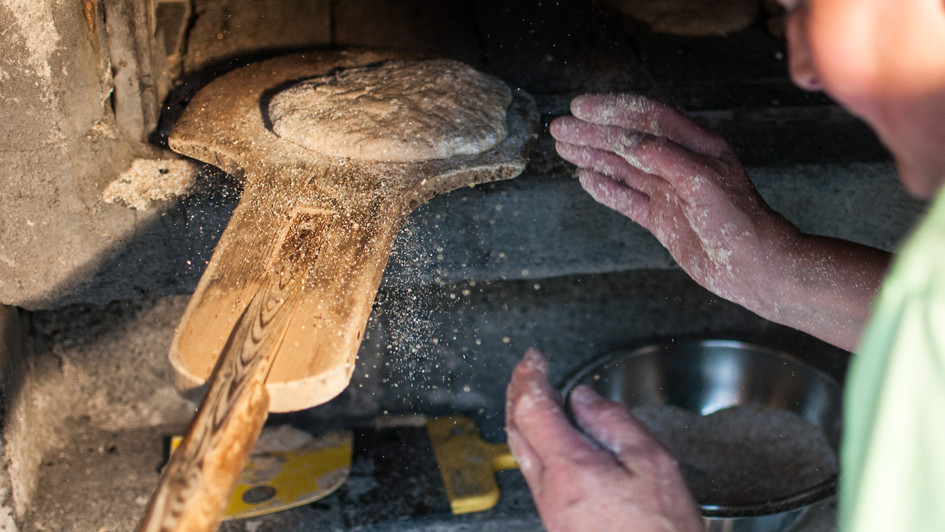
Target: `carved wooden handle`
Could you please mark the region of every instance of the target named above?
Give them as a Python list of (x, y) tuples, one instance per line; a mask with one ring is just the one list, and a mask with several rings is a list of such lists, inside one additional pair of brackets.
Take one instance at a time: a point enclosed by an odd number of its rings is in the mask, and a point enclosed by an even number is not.
[(304, 269), (298, 288), (302, 293), (284, 341), (267, 381), (271, 412), (297, 411), (324, 403), (345, 389), (348, 384), (363, 331), (394, 240), (410, 208), (411, 195), (399, 190), (353, 190), (339, 199), (312, 191), (319, 183), (340, 178), (329, 174), (351, 171), (341, 166), (276, 183), (266, 182), (265, 177), (286, 170), (262, 168), (248, 171), (242, 199), (224, 232), (177, 329), (169, 354), (176, 388), (191, 398), (200, 394), (244, 309), (274, 270), (274, 257), (283, 256), (285, 260)]
[(183, 441), (172, 454), (138, 528), (139, 532), (178, 531), (207, 531), (216, 529), (234, 487), (267, 418), (269, 398), (265, 386), (265, 381), (279, 345), (283, 340), (291, 312), (295, 279), (274, 275), (244, 311), (214, 372), (207, 395)]

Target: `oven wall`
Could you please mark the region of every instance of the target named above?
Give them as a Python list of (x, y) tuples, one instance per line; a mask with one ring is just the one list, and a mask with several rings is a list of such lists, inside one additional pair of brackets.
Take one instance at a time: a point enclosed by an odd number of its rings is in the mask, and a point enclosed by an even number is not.
[[(823, 97), (801, 93), (786, 80), (783, 45), (762, 22), (728, 36), (686, 38), (655, 33), (598, 3), (587, 0), (505, 2), (497, 0), (336, 0), (255, 2), (248, 0), (121, 0), (72, 2), (0, 0), (0, 21), (7, 30), (0, 45), (0, 82), (2, 86), (0, 166), (0, 303), (33, 309), (191, 292), (238, 197), (238, 184), (199, 164), (187, 168), (194, 174), (190, 193), (132, 207), (102, 199), (109, 183), (128, 178), (133, 162), (177, 157), (162, 144), (176, 117), (191, 95), (213, 77), (247, 62), (286, 52), (337, 46), (383, 47), (460, 59), (534, 95), (545, 120), (567, 112), (569, 98), (588, 91), (631, 91), (645, 93), (683, 108), (733, 141), (768, 196), (808, 230), (856, 239), (884, 247), (892, 247), (922, 208), (897, 189), (887, 157), (870, 132)], [(447, 254), (422, 245), (399, 245), (394, 254), (424, 261), (444, 254), (444, 276), (485, 280), (521, 276), (522, 270), (543, 276), (674, 267), (656, 243), (584, 197), (544, 131), (527, 174), (512, 184), (502, 184), (472, 193), (476, 200), (459, 205), (438, 197), (413, 218), (443, 232)], [(591, 255), (529, 238), (535, 228), (555, 228), (555, 240), (598, 253)], [(523, 253), (501, 264), (489, 256), (516, 238)], [(496, 193), (516, 201), (514, 211), (485, 213), (498, 199)], [(807, 201), (811, 197), (836, 206), (811, 215)], [(886, 224), (871, 223), (870, 212), (893, 210)]]

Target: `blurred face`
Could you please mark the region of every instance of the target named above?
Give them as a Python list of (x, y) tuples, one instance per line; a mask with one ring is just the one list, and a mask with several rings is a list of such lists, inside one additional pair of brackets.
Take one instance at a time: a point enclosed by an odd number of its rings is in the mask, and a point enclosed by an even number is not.
[(919, 197), (933, 197), (945, 180), (945, 0), (780, 0), (788, 13), (787, 33), (791, 76), (795, 83), (808, 90), (822, 90), (871, 125), (895, 157), (902, 181), (909, 191)]

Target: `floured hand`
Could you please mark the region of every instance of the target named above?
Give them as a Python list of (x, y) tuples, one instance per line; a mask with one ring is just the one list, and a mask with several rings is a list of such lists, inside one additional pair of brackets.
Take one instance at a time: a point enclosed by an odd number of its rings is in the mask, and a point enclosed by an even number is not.
[(890, 255), (880, 250), (832, 238), (804, 234), (766, 204), (748, 178), (733, 149), (723, 139), (699, 127), (683, 115), (663, 105), (638, 95), (583, 95), (571, 101), (572, 116), (556, 118), (550, 128), (560, 155), (580, 168), (580, 184), (598, 201), (622, 213), (653, 233), (685, 271), (700, 285), (773, 321), (794, 327), (846, 349), (853, 349), (869, 314), (870, 305), (888, 265)]
[(576, 389), (572, 396), (572, 408), (586, 435), (573, 428), (563, 412), (560, 396), (547, 382), (548, 363), (541, 353), (533, 349), (528, 352), (516, 368), (507, 392), (506, 416), (509, 445), (531, 490), (543, 523), (551, 531), (596, 531), (633, 530), (643, 532), (702, 532), (704, 528), (695, 504), (672, 457), (630, 413), (625, 406), (602, 398), (586, 387)]
[(732, 149), (720, 138), (700, 128), (677, 112), (656, 102), (635, 95), (589, 95), (575, 98), (571, 106), (573, 116), (557, 118), (551, 125), (559, 155), (580, 167), (580, 183), (596, 200), (622, 213), (653, 233), (692, 278), (716, 294), (749, 307), (757, 307), (759, 303), (751, 300), (764, 273), (765, 261), (798, 236), (797, 229), (767, 206), (750, 181)]

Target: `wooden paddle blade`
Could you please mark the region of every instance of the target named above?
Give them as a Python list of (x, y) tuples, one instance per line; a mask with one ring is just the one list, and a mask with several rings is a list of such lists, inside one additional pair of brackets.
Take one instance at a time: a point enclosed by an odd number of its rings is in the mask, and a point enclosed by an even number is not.
[[(292, 186), (307, 187), (305, 180), (290, 180), (282, 188), (249, 186), (190, 303), (172, 344), (171, 359), (180, 374), (212, 365), (209, 390), (188, 434), (170, 459), (138, 530), (143, 531), (214, 530), (270, 410), (274, 410), (267, 389), (276, 363), (283, 364), (283, 378), (297, 386), (282, 394), (286, 410), (325, 402), (347, 386), (362, 335), (392, 243), (407, 212), (408, 195), (364, 195), (332, 210), (299, 200), (286, 202), (284, 197), (305, 198), (304, 194), (293, 194)], [(229, 314), (234, 320), (220, 319)]]
[[(355, 195), (342, 202), (323, 202), (305, 193), (311, 182), (287, 180), (281, 188), (250, 186), (259, 181), (252, 175), (239, 205), (225, 231), (176, 331), (169, 355), (176, 387), (186, 395), (198, 394), (206, 382), (236, 323), (256, 291), (274, 274), (269, 257), (278, 255), (293, 263), (300, 273), (299, 292), (288, 317), (285, 336), (266, 384), (270, 394), (270, 412), (295, 411), (324, 403), (338, 394), (348, 385), (362, 336), (391, 247), (407, 212), (407, 196)], [(310, 179), (319, 180), (325, 174), (317, 174)]]
[(255, 63), (225, 74), (202, 89), (188, 105), (169, 139), (169, 146), (177, 152), (218, 166), (244, 178), (243, 196), (223, 235), (176, 333), (169, 355), (176, 387), (187, 397), (198, 398), (222, 348), (243, 310), (267, 277), (265, 265), (296, 213), (309, 209), (327, 215), (322, 249), (307, 259), (314, 269), (313, 282), (306, 285), (267, 383), (271, 412), (293, 411), (319, 405), (343, 391), (353, 371), (356, 353), (394, 237), (408, 212), (436, 194), (482, 182), (511, 178), (523, 171), (531, 142), (535, 140), (539, 117), (533, 100), (521, 91), (515, 91), (507, 114), (509, 136), (493, 149), (479, 154), (413, 163), (358, 162), (319, 154), (278, 137), (268, 128), (265, 102), (281, 87), (340, 68), (368, 64), (396, 57), (392, 52), (360, 51), (297, 54)]
[(516, 94), (509, 114), (510, 136), (488, 153), (427, 162), (398, 164), (356, 164), (327, 156), (313, 162), (317, 154), (279, 138), (268, 129), (264, 107), (267, 95), (282, 85), (340, 67), (380, 60), (385, 54), (335, 53), (287, 56), (244, 67), (215, 80), (192, 99), (168, 143), (176, 151), (245, 176), (243, 194), (175, 334), (170, 353), (175, 383), (182, 392), (196, 392), (210, 378), (210, 388), (191, 429), (170, 461), (139, 530), (209, 530), (216, 527), (225, 504), (269, 411), (293, 411), (322, 404), (341, 392), (349, 383), (360, 341), (395, 237), (409, 211), (437, 193), (485, 181), (513, 177), (523, 170), (528, 146), (535, 136), (538, 115), (530, 98)]

